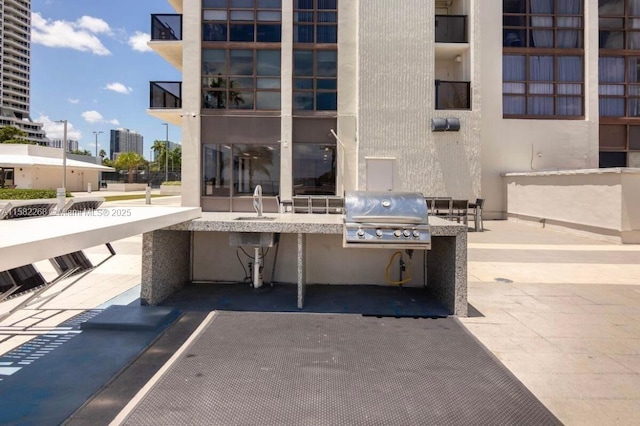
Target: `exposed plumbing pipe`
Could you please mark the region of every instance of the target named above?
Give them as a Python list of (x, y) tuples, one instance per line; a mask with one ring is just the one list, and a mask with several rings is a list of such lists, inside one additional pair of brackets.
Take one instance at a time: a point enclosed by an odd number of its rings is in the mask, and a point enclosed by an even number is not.
[[(401, 251), (395, 251), (391, 257), (385, 269), (385, 277), (388, 284), (395, 285), (401, 285), (406, 283), (412, 280), (413, 278), (411, 274), (411, 256), (408, 257), (410, 258), (409, 262), (405, 263), (404, 262), (403, 256)], [(407, 278), (398, 280), (399, 281), (393, 281), (390, 277), (389, 272), (394, 260), (399, 254), (401, 256), (400, 260), (400, 264), (408, 265), (407, 274)], [(400, 274), (402, 274), (402, 265), (401, 270)]]

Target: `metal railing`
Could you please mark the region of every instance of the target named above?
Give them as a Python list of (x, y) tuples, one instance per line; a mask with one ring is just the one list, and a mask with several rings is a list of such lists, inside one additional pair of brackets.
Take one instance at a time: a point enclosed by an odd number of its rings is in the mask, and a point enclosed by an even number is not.
[(151, 41), (159, 41), (182, 40), (182, 15), (178, 14), (151, 14)]
[(471, 87), (470, 82), (458, 81), (451, 81), (435, 80), (435, 101), (437, 110), (467, 110), (471, 109)]
[(150, 83), (150, 108), (154, 108), (177, 109), (181, 108), (181, 96), (182, 82), (156, 81)]
[(436, 15), (435, 20), (435, 43), (464, 43), (468, 42), (467, 29), (467, 16), (463, 15)]

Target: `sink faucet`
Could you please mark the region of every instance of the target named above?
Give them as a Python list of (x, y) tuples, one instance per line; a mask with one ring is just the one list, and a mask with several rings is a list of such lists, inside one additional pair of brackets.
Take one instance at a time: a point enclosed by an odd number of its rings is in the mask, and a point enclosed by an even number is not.
[(257, 213), (258, 218), (263, 216), (263, 208), (262, 189), (261, 185), (256, 185), (253, 195), (253, 206)]

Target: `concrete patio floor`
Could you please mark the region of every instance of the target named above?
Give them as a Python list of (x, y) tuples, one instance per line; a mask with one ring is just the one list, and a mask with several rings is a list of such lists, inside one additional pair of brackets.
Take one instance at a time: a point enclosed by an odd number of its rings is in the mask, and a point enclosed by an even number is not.
[[(617, 245), (595, 238), (579, 236), (511, 221), (485, 221), (485, 232), (468, 232), (468, 273), (470, 316), (460, 320), (509, 370), (565, 424), (636, 424), (640, 414), (640, 245)], [(0, 322), (0, 356), (80, 312), (113, 304), (126, 304), (136, 299), (140, 281), (141, 235), (113, 242), (116, 255), (55, 298), (23, 309)], [(104, 246), (84, 251), (95, 264), (109, 254)], [(152, 199), (152, 204), (179, 205), (179, 196)], [(0, 314), (21, 300), (16, 298), (0, 304)], [(46, 261), (37, 265), (45, 275), (54, 273)], [(115, 202), (121, 205), (141, 205), (143, 199)], [(69, 284), (63, 280), (58, 286)]]

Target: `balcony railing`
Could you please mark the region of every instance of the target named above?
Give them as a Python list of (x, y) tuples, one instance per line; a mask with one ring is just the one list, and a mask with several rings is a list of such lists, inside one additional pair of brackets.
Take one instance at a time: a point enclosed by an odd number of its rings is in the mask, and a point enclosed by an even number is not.
[(169, 82), (157, 81), (155, 82), (150, 82), (150, 108), (154, 109), (181, 109), (181, 94), (182, 82)]
[(435, 43), (464, 43), (468, 42), (467, 31), (467, 16), (461, 15), (436, 15), (435, 20)]
[(471, 87), (470, 82), (436, 80), (435, 85), (435, 89), (436, 110), (467, 110), (471, 109)]
[(166, 41), (173, 40), (182, 40), (182, 15), (178, 14), (151, 14), (151, 41), (166, 40)]

